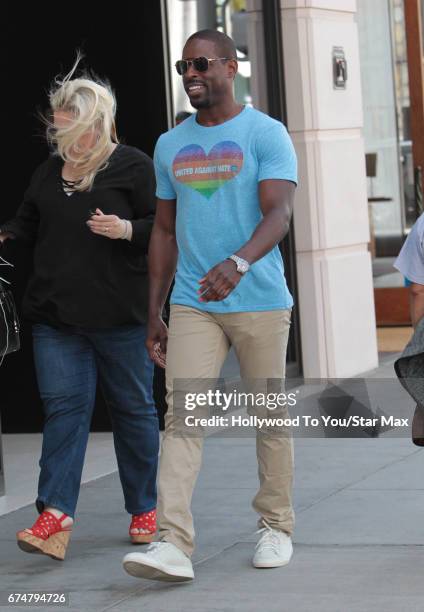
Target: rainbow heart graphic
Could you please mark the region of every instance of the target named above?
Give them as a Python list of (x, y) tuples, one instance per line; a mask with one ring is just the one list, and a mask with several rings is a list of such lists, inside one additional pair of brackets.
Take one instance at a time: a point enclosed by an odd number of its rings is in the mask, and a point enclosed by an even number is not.
[(243, 153), (238, 144), (232, 141), (223, 141), (213, 146), (208, 155), (201, 146), (194, 144), (183, 147), (174, 158), (173, 165), (173, 172), (177, 181), (195, 190), (208, 199), (212, 197), (215, 192), (232, 179), (241, 171), (243, 164)]

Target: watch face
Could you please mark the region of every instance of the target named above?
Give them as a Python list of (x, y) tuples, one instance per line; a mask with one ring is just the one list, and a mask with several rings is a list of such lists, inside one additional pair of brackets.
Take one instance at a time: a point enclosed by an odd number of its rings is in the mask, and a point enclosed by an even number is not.
[(242, 264), (241, 261), (238, 265), (238, 271), (242, 273), (243, 274), (247, 272), (249, 268), (249, 266), (245, 263), (243, 262)]

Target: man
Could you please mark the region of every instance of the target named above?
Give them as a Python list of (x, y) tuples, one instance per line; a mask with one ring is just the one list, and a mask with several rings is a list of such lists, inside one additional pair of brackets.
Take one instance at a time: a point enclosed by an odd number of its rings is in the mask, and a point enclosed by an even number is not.
[(416, 328), (418, 323), (424, 316), (424, 219), (424, 215), (421, 215), (412, 228), (393, 266), (398, 269), (409, 282), (410, 290), (410, 314), (413, 327)]
[[(283, 125), (254, 109), (237, 104), (233, 95), (233, 83), (237, 70), (236, 51), (233, 41), (221, 32), (206, 30), (193, 34), (185, 44), (182, 59), (176, 65), (191, 103), (198, 113), (159, 138), (155, 153), (158, 198), (156, 218), (149, 249), (150, 299), (148, 346), (152, 360), (166, 367), (168, 412), (162, 448), (159, 482), (159, 541), (150, 546), (146, 553), (129, 553), (124, 559), (124, 567), (131, 575), (159, 580), (191, 580), (194, 576), (190, 556), (193, 550), (194, 531), (190, 508), (192, 493), (201, 463), (202, 438), (176, 434), (173, 399), (174, 381), (178, 379), (216, 379), (231, 345), (235, 348), (243, 378), (283, 379), (292, 300), (287, 288), (278, 245), (289, 229), (296, 180), (296, 159), (292, 144)], [(260, 488), (252, 504), (260, 516), (261, 537), (253, 561), (254, 567), (275, 567), (287, 564), (292, 554), (293, 511), (291, 497), (293, 463), (291, 438), (283, 435), (273, 436), (258, 430), (257, 442)], [(178, 265), (171, 303), (169, 335), (160, 315), (177, 265), (178, 256)]]
[(393, 266), (398, 269), (408, 281), (410, 298), (410, 315), (414, 333), (401, 355), (394, 365), (395, 371), (401, 383), (416, 402), (417, 404), (413, 418), (411, 432), (413, 443), (419, 446), (424, 446), (424, 392), (422, 382), (424, 374), (424, 214), (422, 214), (412, 228)]

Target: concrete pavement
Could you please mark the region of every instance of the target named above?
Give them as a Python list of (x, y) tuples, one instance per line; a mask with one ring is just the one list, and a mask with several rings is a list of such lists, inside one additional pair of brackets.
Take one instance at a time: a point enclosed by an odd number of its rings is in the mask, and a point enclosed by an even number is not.
[[(66, 560), (63, 564), (40, 556), (25, 555), (17, 548), (14, 536), (16, 530), (33, 523), (34, 507), (29, 506), (0, 517), (1, 591), (61, 590), (70, 591), (70, 610), (104, 610), (156, 612), (176, 612), (190, 610), (194, 612), (312, 612), (423, 611), (424, 599), (424, 451), (413, 446), (409, 439), (390, 437), (373, 439), (296, 439), (295, 505), (297, 520), (294, 540), (295, 552), (289, 567), (270, 570), (255, 570), (250, 563), (255, 541), (256, 517), (249, 504), (257, 488), (255, 443), (253, 438), (211, 438), (206, 440), (203, 466), (193, 500), (193, 509), (198, 537), (194, 559), (196, 578), (192, 584), (174, 585), (137, 580), (122, 572), (121, 557), (132, 548), (127, 541), (128, 518), (122, 510), (122, 495), (116, 472), (82, 486), (77, 521)], [(368, 373), (372, 377), (390, 376), (393, 359), (389, 359), (378, 372)]]

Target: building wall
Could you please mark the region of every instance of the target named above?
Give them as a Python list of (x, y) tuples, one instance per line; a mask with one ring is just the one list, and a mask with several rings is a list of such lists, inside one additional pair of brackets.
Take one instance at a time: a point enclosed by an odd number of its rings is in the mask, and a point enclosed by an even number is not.
[[(288, 118), (288, 126), (298, 154), (300, 182), (296, 196), (294, 217), (302, 345), (303, 370), (306, 377), (345, 377), (355, 375), (375, 367), (378, 362), (373, 294), (371, 259), (368, 251), (369, 229), (363, 135), (363, 121), (357, 24), (355, 20), (356, 0), (281, 0), (281, 11)], [(332, 78), (332, 46), (343, 46), (348, 63), (347, 90), (334, 90)], [(260, 2), (252, 0), (248, 3), (252, 25), (260, 22)]]

